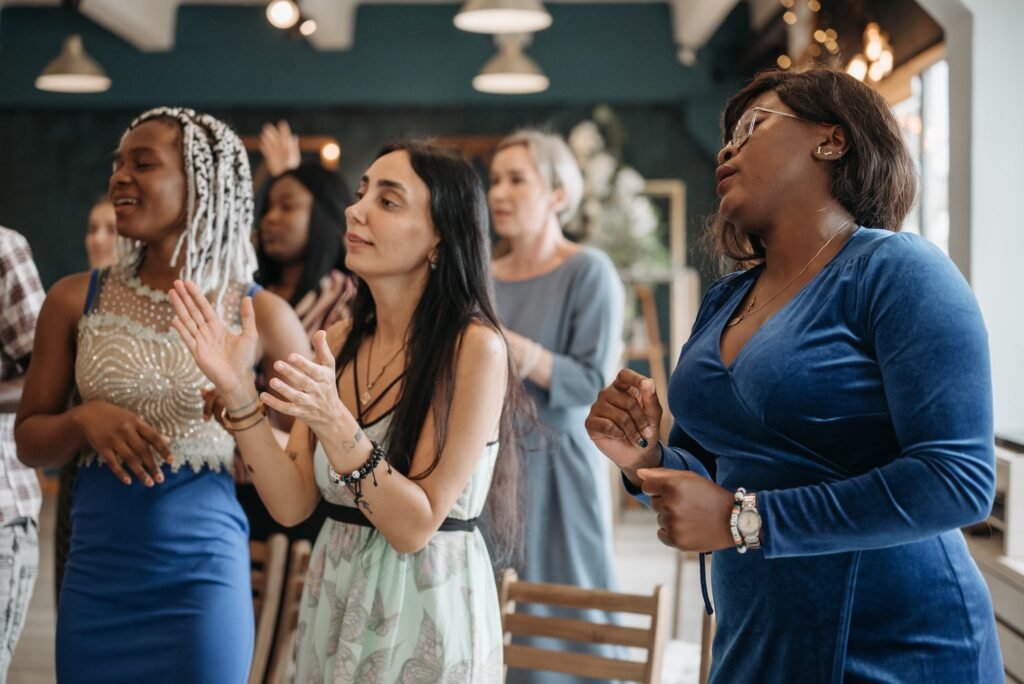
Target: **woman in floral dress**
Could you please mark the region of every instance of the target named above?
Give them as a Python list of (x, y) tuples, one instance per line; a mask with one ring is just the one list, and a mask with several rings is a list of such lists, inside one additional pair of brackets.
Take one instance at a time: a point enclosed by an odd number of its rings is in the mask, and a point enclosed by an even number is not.
[[(486, 513), (496, 555), (515, 546), (517, 469), (508, 434), (519, 395), (492, 302), (485, 201), (480, 180), (464, 158), (429, 144), (412, 142), (386, 147), (361, 179), (357, 202), (347, 209), (347, 266), (361, 278), (351, 320), (314, 335), (315, 360), (293, 357), (275, 366), (282, 378), (270, 384), (285, 400), (256, 392), (249, 369), (257, 340), (248, 305), (243, 305), (242, 335), (230, 334), (191, 283), (177, 283), (171, 295), (179, 318), (174, 325), (227, 406), (225, 424), (234, 432), (253, 481), (271, 514), (284, 525), (302, 520), (325, 497), (330, 515), (315, 543), (299, 621), (298, 682), (425, 683), (501, 682), (502, 633), (492, 563), (475, 519)], [(261, 412), (262, 403), (297, 419), (284, 451), (277, 445)]]

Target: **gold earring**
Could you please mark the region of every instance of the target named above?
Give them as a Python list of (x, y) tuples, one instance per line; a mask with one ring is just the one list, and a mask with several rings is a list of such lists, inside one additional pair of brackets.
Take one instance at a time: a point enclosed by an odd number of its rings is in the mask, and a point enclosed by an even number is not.
[(816, 151), (818, 155), (823, 156), (832, 156), (835, 152), (831, 150), (822, 150), (822, 146), (819, 145)]

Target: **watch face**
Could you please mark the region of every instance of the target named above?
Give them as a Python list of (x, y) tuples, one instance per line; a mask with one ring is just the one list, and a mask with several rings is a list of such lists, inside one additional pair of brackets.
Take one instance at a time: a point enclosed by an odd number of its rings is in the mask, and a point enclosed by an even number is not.
[(743, 536), (752, 536), (759, 533), (761, 526), (761, 519), (759, 514), (753, 510), (744, 510), (739, 513), (737, 521), (737, 528)]

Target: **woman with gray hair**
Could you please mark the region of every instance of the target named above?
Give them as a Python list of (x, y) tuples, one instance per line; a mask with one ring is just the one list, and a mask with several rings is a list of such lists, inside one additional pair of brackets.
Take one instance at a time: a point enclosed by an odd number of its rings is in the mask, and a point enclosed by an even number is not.
[[(568, 241), (561, 229), (575, 215), (583, 194), (583, 178), (568, 145), (558, 136), (534, 130), (522, 130), (500, 142), (490, 168), (489, 203), (495, 231), (506, 243), (509, 250), (493, 263), (498, 308), (518, 373), (536, 406), (540, 429), (523, 429), (524, 488), (527, 497), (524, 554), (518, 573), (524, 580), (561, 583), (588, 588), (614, 588), (608, 468), (583, 427), (589, 407), (609, 378), (608, 370), (618, 358), (625, 295), (611, 259), (598, 250)], [(579, 682), (563, 675), (509, 671), (509, 682)], [(608, 615), (585, 615), (578, 611), (529, 605), (531, 612), (607, 621)], [(602, 655), (611, 655), (606, 646), (587, 649)], [(536, 646), (545, 640), (530, 640)]]
[[(174, 313), (166, 292), (177, 278), (193, 278), (216, 309), (238, 327), (243, 296), (251, 293), (256, 259), (249, 237), (254, 206), (248, 159), (239, 137), (223, 122), (188, 109), (160, 108), (144, 113), (127, 128), (116, 153), (109, 188), (123, 242), (115, 266), (70, 276), (54, 284), (42, 308), (30, 367), (15, 426), (19, 459), (31, 466), (58, 466), (79, 457), (72, 507), (72, 534), (57, 618), (57, 677), (59, 682), (180, 682), (222, 684), (245, 682), (254, 645), (247, 521), (236, 499), (231, 472), (235, 441), (218, 422), (204, 420), (203, 388), (209, 383), (171, 326)], [(254, 297), (263, 358), (278, 360), (293, 352), (310, 353), (307, 337), (291, 307), (278, 296), (259, 290)], [(83, 400), (68, 409), (72, 391)]]

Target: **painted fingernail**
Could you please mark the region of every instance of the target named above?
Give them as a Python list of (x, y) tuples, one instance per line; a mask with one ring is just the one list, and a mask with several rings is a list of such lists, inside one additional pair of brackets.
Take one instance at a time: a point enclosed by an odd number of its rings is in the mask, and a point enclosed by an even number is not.
[(126, 486), (131, 484), (131, 482), (130, 478), (126, 477), (122, 480)]
[(165, 482), (164, 481), (164, 478), (161, 473), (156, 476), (156, 482), (161, 483)]
[(638, 441), (640, 448), (647, 448), (649, 444), (647, 439), (643, 437), (641, 437)]

